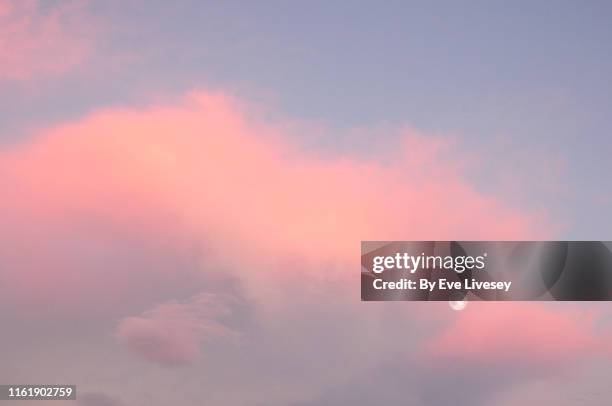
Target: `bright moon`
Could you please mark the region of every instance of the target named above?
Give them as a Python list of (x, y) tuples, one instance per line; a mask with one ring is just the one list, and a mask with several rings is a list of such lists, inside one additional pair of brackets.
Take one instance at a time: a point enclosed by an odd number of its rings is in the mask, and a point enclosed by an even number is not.
[(467, 301), (465, 300), (450, 300), (449, 302), (449, 306), (454, 310), (458, 311), (463, 310), (465, 309), (467, 305)]

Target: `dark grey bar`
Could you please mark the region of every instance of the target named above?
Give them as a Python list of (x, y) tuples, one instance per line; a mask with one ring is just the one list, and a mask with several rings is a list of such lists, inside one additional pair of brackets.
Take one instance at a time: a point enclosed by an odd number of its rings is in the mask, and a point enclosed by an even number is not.
[(76, 400), (76, 396), (77, 392), (76, 385), (61, 385), (52, 384), (48, 385), (0, 385), (0, 400)]

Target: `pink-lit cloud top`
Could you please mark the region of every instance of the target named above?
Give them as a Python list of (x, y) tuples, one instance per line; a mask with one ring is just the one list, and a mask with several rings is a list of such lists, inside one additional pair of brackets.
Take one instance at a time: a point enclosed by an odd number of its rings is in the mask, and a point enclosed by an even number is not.
[[(509, 209), (494, 199), (475, 192), (454, 169), (454, 164), (436, 156), (440, 141), (429, 143), (423, 136), (407, 133), (402, 151), (391, 164), (381, 164), (348, 157), (322, 159), (302, 151), (276, 126), (252, 121), (226, 96), (199, 92), (186, 97), (178, 106), (154, 107), (143, 110), (110, 110), (97, 113), (79, 121), (39, 132), (32, 140), (5, 148), (0, 156), (0, 168), (5, 196), (1, 205), (3, 229), (11, 231), (2, 246), (10, 265), (7, 277), (22, 300), (37, 301), (52, 298), (68, 303), (81, 297), (90, 298), (98, 292), (117, 292), (131, 275), (112, 269), (96, 275), (83, 274), (81, 253), (72, 244), (84, 244), (82, 233), (92, 232), (97, 251), (117, 234), (118, 238), (141, 239), (154, 246), (180, 244), (194, 241), (206, 245), (237, 269), (242, 279), (260, 279), (245, 270), (254, 266), (272, 277), (293, 279), (306, 273), (315, 280), (338, 274), (348, 278), (356, 261), (353, 254), (361, 238), (448, 238), (459, 233), (470, 238), (519, 238), (540, 233), (545, 220)], [(320, 271), (325, 263), (337, 267), (339, 272)]]

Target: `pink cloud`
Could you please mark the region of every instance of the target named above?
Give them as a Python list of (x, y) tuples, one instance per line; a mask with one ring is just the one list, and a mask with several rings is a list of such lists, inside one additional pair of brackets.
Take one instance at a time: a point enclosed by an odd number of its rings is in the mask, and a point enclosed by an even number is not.
[(217, 295), (204, 294), (194, 296), (185, 302), (172, 301), (159, 305), (137, 317), (128, 317), (121, 321), (116, 330), (116, 336), (122, 344), (146, 360), (165, 366), (175, 366), (193, 363), (201, 358), (201, 346), (206, 342), (216, 339), (224, 339), (236, 337), (237, 333), (222, 323), (220, 319), (230, 314), (230, 298)]
[[(1, 186), (5, 192), (0, 207), (0, 223), (5, 231), (0, 250), (0, 262), (9, 266), (6, 278), (14, 285), (11, 295), (22, 291), (25, 299), (86, 301), (102, 289), (117, 300), (130, 276), (117, 264), (100, 274), (88, 273), (88, 268), (115, 252), (112, 245), (124, 240), (142, 242), (154, 253), (203, 243), (210, 252), (209, 261), (216, 257), (228, 268), (254, 267), (258, 272), (241, 272), (239, 277), (249, 285), (263, 285), (262, 274), (279, 281), (296, 278), (296, 273), (310, 273), (309, 280), (334, 277), (351, 278), (358, 266), (358, 242), (363, 239), (521, 238), (543, 235), (541, 218), (507, 208), (500, 202), (476, 192), (458, 173), (454, 162), (438, 157), (441, 140), (407, 132), (402, 149), (386, 164), (351, 157), (323, 158), (302, 151), (281, 126), (254, 120), (237, 102), (222, 95), (199, 92), (188, 96), (180, 105), (139, 110), (118, 109), (99, 112), (77, 122), (42, 131), (30, 141), (0, 151)], [(322, 263), (328, 271), (320, 273)]]
[(511, 302), (499, 303), (474, 302), (464, 311), (460, 312), (455, 320), (437, 336), (428, 342), (425, 358), (439, 362), (461, 361), (470, 364), (485, 366), (499, 365), (527, 369), (544, 366), (548, 368), (569, 365), (580, 359), (584, 360), (593, 355), (611, 356), (610, 335), (597, 331), (595, 324), (598, 315), (593, 311), (587, 311), (559, 303), (555, 304)]
[[(543, 237), (551, 229), (544, 218), (507, 207), (495, 198), (478, 193), (461, 175), (461, 161), (452, 159), (453, 144), (444, 139), (407, 131), (400, 146), (381, 161), (350, 156), (322, 156), (304, 151), (282, 122), (265, 122), (238, 101), (221, 94), (197, 92), (172, 105), (137, 109), (112, 109), (98, 112), (72, 123), (40, 131), (31, 140), (0, 149), (0, 187), (4, 193), (0, 205), (0, 268), (0, 304), (22, 315), (54, 313), (66, 317), (74, 314), (122, 310), (127, 304), (146, 297), (159, 302), (151, 292), (166, 292), (166, 297), (184, 297), (169, 292), (198, 289), (198, 277), (181, 265), (186, 253), (199, 251), (198, 274), (237, 281), (246, 298), (257, 308), (258, 322), (273, 327), (315, 310), (311, 307), (315, 296), (347, 317), (364, 317), (353, 304), (357, 295), (360, 239), (514, 239)], [(129, 348), (148, 359), (167, 365), (197, 359), (204, 337), (191, 318), (167, 315), (170, 310), (184, 313), (186, 304), (174, 303), (121, 322), (117, 336)], [(178, 332), (169, 335), (170, 326)]]
[(89, 25), (84, 20), (84, 9), (82, 1), (70, 1), (45, 5), (41, 2), (33, 0), (0, 0), (0, 79), (21, 80), (64, 73), (82, 64), (91, 52), (92, 33)]

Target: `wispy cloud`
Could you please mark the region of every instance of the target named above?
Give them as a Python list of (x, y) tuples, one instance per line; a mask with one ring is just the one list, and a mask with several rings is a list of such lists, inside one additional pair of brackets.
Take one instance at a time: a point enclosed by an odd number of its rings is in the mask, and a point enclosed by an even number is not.
[(63, 74), (81, 65), (92, 52), (94, 33), (91, 28), (91, 21), (86, 21), (85, 2), (75, 1), (46, 3), (33, 0), (0, 0), (0, 80), (12, 80), (23, 81)]
[(226, 340), (238, 337), (238, 332), (223, 324), (222, 319), (231, 314), (232, 297), (203, 293), (195, 296), (184, 302), (173, 301), (161, 304), (139, 316), (126, 318), (119, 323), (116, 332), (117, 338), (128, 348), (145, 359), (167, 367), (192, 363), (200, 359), (202, 346), (209, 341), (222, 339)]

